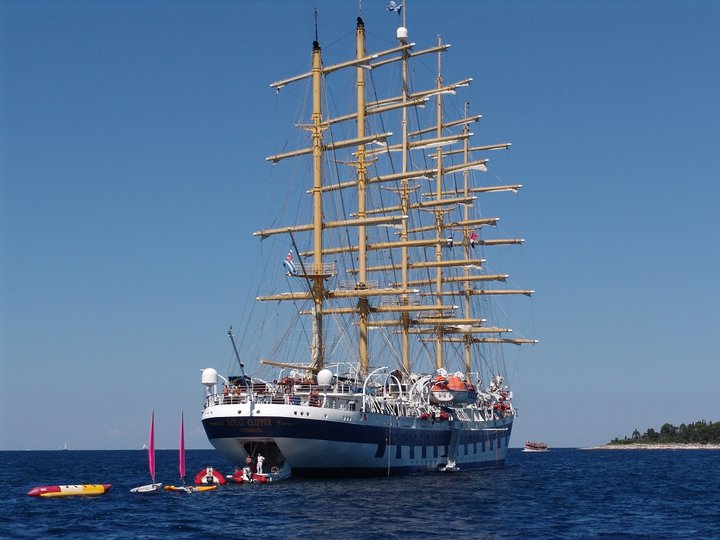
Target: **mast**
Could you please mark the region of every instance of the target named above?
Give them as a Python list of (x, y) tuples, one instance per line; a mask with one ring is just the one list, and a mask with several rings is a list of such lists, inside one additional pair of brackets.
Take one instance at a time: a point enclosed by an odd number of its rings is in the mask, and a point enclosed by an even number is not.
[(322, 249), (323, 245), (322, 226), (322, 159), (323, 155), (322, 122), (321, 87), (322, 77), (322, 61), (321, 48), (317, 40), (313, 41), (312, 60), (312, 84), (313, 100), (312, 123), (311, 129), (312, 137), (313, 172), (313, 248), (312, 297), (313, 301), (311, 359), (312, 368), (321, 369), (323, 366), (323, 339), (322, 330), (323, 316), (322, 312), (324, 292), (322, 265)]
[[(442, 153), (442, 147), (438, 145), (436, 157), (437, 174), (436, 179), (436, 200), (439, 204), (442, 200), (443, 186)], [(443, 209), (439, 206), (436, 212), (436, 237), (438, 241), (436, 245), (436, 262), (442, 263), (442, 246), (440, 243), (443, 231)], [(436, 366), (438, 370), (443, 367), (443, 326), (438, 324), (437, 328), (436, 351)], [(436, 97), (437, 101), (437, 119), (436, 136), (438, 139), (442, 137), (442, 93), (438, 92)], [(442, 284), (442, 279), (443, 275), (442, 266), (438, 266), (436, 269), (435, 287), (437, 296), (436, 303), (441, 303), (443, 289)], [(439, 91), (442, 88), (441, 62), (442, 53), (438, 51), (438, 59), (436, 87)], [(438, 46), (441, 46), (441, 37), (438, 35)]]
[(179, 474), (184, 486), (185, 468), (185, 451), (184, 428), (184, 413), (185, 412), (181, 411), (180, 441), (179, 444)]
[[(470, 289), (470, 270), (467, 266), (464, 270), (464, 276), (466, 279), (463, 292), (464, 298), (464, 315), (467, 319), (472, 317), (469, 289)], [(464, 349), (465, 357), (465, 373), (469, 381), (472, 362), (471, 352), (472, 340), (472, 335), (468, 333), (465, 337)], [(470, 259), (471, 238), (468, 226), (463, 226), (463, 245), (466, 259)], [(463, 171), (463, 180), (464, 196), (469, 196), (469, 170)], [(469, 138), (465, 138), (463, 145), (463, 163), (469, 162)], [(469, 208), (466, 204), (463, 210), (463, 219), (466, 223), (470, 221)], [(469, 134), (469, 129), (468, 124), (463, 124), (463, 134)], [(469, 103), (466, 101), (464, 115), (467, 119), (468, 113)]]
[[(357, 145), (357, 188), (358, 208), (357, 217), (363, 222), (358, 227), (358, 248), (359, 274), (355, 289), (367, 289), (367, 263), (366, 246), (367, 242), (366, 227), (364, 221), (366, 217), (366, 178), (365, 143)], [(367, 297), (359, 297), (358, 302), (359, 322), (359, 370), (362, 375), (367, 375), (369, 363), (368, 344), (368, 325), (369, 303)], [(362, 140), (365, 136), (365, 68), (359, 64), (356, 69), (357, 77), (357, 139)], [(365, 57), (365, 33), (363, 19), (358, 16), (356, 31), (356, 58), (359, 60)]]
[(148, 456), (149, 470), (151, 475), (152, 483), (155, 484), (155, 462), (154, 423), (154, 410), (152, 413), (149, 439)]
[[(443, 122), (443, 95), (470, 84), (472, 78), (449, 84), (442, 81), (442, 54), (448, 47), (439, 35), (435, 47), (413, 52), (404, 24), (397, 29), (397, 45), (378, 53), (367, 53), (364, 19), (356, 18), (356, 56), (351, 60), (324, 67), (317, 32), (313, 42), (311, 71), (270, 84), (276, 90), (297, 81), (310, 79), (312, 88), (312, 114), (310, 123), (298, 125), (311, 133), (311, 145), (266, 157), (272, 164), (290, 157), (312, 156), (312, 218), (304, 223), (275, 227), (255, 232), (261, 238), (279, 234), (305, 233), (313, 237), (309, 251), (299, 252), (301, 271), (290, 274), (307, 282), (305, 290), (258, 297), (258, 301), (310, 301), (300, 314), (311, 317), (311, 365), (305, 369), (316, 372), (325, 366), (324, 315), (355, 314), (358, 330), (357, 357), (360, 376), (368, 375), (370, 360), (369, 329), (393, 326), (400, 346), (402, 370), (411, 373), (411, 339), (417, 340), (419, 333), (428, 335), (418, 340), (435, 349), (435, 368), (449, 368), (451, 348), (445, 349), (445, 342), (464, 343), (464, 371), (470, 376), (474, 343), (531, 343), (535, 341), (484, 336), (508, 332), (512, 330), (483, 325), (471, 304), (474, 295), (529, 294), (533, 291), (475, 288), (475, 282), (506, 281), (507, 274), (474, 274), (485, 261), (474, 257), (473, 247), (522, 243), (521, 239), (479, 240), (473, 231), (485, 225), (494, 226), (499, 218), (472, 218), (469, 208), (481, 193), (517, 190), (521, 185), (471, 187), (469, 174), (471, 170), (486, 171), (487, 159), (470, 161), (470, 152), (509, 148), (510, 143), (471, 147), (469, 125), (481, 116), (468, 117), (467, 107), (462, 119)], [(323, 119), (322, 100), (324, 75), (347, 69), (355, 69), (356, 101), (354, 112)], [(367, 101), (365, 71), (400, 61), (402, 84), (401, 95)], [(428, 53), (438, 53), (436, 82), (429, 90), (413, 91), (410, 81), (409, 59)], [(401, 143), (389, 144), (390, 132), (373, 134), (367, 119), (372, 116), (400, 108)], [(352, 166), (352, 178), (330, 181), (322, 177), (325, 154), (352, 148), (355, 157), (350, 161), (335, 158), (335, 162)], [(409, 130), (408, 108), (421, 106), (436, 97), (436, 122), (416, 131)], [(323, 214), (323, 196), (335, 192), (342, 198), (342, 191), (357, 197), (356, 208), (336, 213), (332, 207), (326, 221)], [(401, 152), (401, 171), (384, 174), (372, 173), (368, 164), (393, 152)], [(325, 263), (337, 256), (352, 262), (345, 271), (356, 279), (340, 281), (335, 290), (324, 282), (337, 273), (336, 263)], [(353, 139), (338, 140), (324, 135), (324, 131), (343, 122), (357, 122)], [(436, 165), (418, 169), (413, 166), (410, 152), (431, 150)], [(372, 228), (391, 225), (400, 229), (395, 238), (381, 241)], [(350, 235), (335, 243), (324, 237), (326, 230), (353, 229), (358, 236)], [(371, 196), (374, 187), (396, 192), (395, 204)], [(381, 284), (372, 277), (372, 272), (398, 272), (399, 280)], [(419, 197), (413, 196), (421, 179), (430, 180), (435, 189)], [(400, 249), (400, 260), (382, 261), (380, 254)], [(460, 294), (464, 301), (455, 306), (443, 300)], [(453, 184), (449, 175), (462, 172), (463, 183)], [(455, 254), (451, 251), (453, 230), (459, 234)], [(391, 319), (373, 318), (380, 313), (397, 314)], [(337, 306), (336, 300), (353, 300), (351, 305)], [(462, 163), (451, 163), (456, 154), (462, 154)], [(373, 306), (370, 298), (388, 298)], [(453, 134), (453, 127), (461, 127), (463, 132)], [(380, 186), (392, 182), (397, 188)], [(302, 262), (312, 257), (312, 264)]]
[[(409, 178), (406, 173), (408, 172), (408, 155), (409, 149), (408, 136), (407, 105), (409, 92), (408, 87), (408, 49), (403, 49), (402, 54), (402, 90), (401, 94), (402, 102), (402, 152), (401, 211), (402, 215), (408, 215), (409, 209)], [(401, 315), (401, 352), (404, 371), (409, 374), (411, 370), (409, 354), (409, 330), (411, 322), (409, 314), (406, 310)], [(403, 244), (401, 251), (401, 289), (407, 289), (408, 279), (408, 221), (403, 220), (400, 237)], [(397, 30), (397, 36), (402, 46), (407, 45), (407, 29), (404, 24), (405, 13), (403, 13), (403, 26)], [(409, 302), (408, 294), (404, 294), (400, 305), (407, 306)]]

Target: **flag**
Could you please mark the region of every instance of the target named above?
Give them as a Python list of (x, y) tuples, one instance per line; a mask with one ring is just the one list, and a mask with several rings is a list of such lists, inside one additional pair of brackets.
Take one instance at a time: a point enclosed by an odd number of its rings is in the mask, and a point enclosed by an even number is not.
[(390, 0), (387, 5), (387, 10), (392, 12), (396, 12), (400, 15), (403, 5), (402, 1), (399, 5), (395, 2), (396, 1)]
[(298, 272), (297, 271), (293, 261), (293, 256), (292, 251), (291, 249), (283, 262), (283, 263), (289, 274), (294, 275)]

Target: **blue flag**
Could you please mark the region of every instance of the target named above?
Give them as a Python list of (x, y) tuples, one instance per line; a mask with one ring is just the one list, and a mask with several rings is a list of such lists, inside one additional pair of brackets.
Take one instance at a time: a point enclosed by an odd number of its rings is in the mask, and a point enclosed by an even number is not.
[(288, 275), (296, 275), (297, 271), (294, 264), (292, 250), (290, 250), (283, 263), (287, 271)]

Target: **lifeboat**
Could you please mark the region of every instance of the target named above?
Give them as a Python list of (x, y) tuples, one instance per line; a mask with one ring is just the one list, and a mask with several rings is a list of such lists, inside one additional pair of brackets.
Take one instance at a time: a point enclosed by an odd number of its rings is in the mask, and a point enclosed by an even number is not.
[(436, 376), (431, 387), (431, 400), (435, 403), (439, 404), (462, 403), (469, 403), (474, 401), (477, 397), (477, 391), (473, 385), (464, 381), (460, 376), (461, 375), (457, 373), (448, 377)]
[(105, 494), (111, 487), (112, 484), (83, 484), (79, 485), (63, 485), (43, 486), (35, 487), (28, 492), (29, 496), (48, 498), (76, 496), (97, 496)]
[(193, 482), (197, 485), (223, 485), (227, 483), (226, 479), (220, 472), (216, 470), (212, 467), (207, 467), (196, 474)]
[(453, 400), (453, 393), (448, 388), (448, 382), (444, 376), (437, 375), (433, 381), (431, 387), (431, 392), (430, 397), (432, 402), (438, 404), (450, 404)]

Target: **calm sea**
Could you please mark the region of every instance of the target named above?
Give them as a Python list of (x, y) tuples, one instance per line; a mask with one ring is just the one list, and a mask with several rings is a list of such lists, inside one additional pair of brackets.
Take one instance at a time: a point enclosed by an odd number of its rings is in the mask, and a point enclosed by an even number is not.
[[(294, 479), (273, 484), (224, 486), (213, 492), (186, 494), (164, 492), (154, 495), (130, 494), (129, 488), (149, 482), (144, 451), (94, 451), (0, 452), (0, 483), (5, 494), (0, 509), (0, 538), (256, 538), (464, 538), (487, 539), (543, 538), (720, 538), (720, 451), (588, 451), (556, 448), (547, 453), (525, 453), (512, 449), (506, 467), (492, 470), (406, 477), (320, 481)], [(33, 486), (77, 483), (113, 483), (111, 491), (97, 498), (39, 499), (25, 495)], [(232, 469), (214, 450), (187, 451), (188, 480), (203, 467), (212, 465), (229, 474)], [(178, 484), (177, 451), (157, 452), (157, 479), (167, 484)]]

